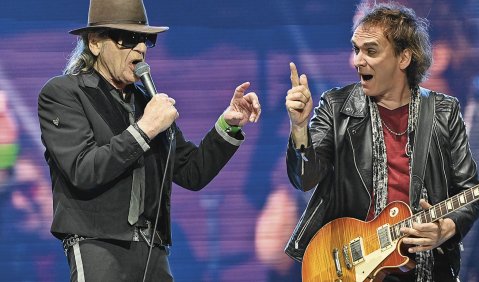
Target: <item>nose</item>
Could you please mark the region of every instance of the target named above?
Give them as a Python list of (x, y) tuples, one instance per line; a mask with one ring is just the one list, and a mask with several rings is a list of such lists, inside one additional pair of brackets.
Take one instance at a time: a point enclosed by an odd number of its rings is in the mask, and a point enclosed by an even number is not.
[(147, 47), (145, 43), (143, 42), (138, 43), (135, 47), (134, 50), (143, 54), (145, 54), (147, 50)]
[(354, 54), (353, 63), (356, 69), (357, 68), (359, 71), (359, 67), (363, 67), (366, 66), (366, 61), (362, 55), (361, 51), (356, 54)]

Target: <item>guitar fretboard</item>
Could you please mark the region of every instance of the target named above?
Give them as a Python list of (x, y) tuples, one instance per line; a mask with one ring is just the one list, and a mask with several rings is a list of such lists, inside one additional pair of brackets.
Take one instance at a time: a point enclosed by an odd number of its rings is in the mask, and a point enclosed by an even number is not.
[(414, 222), (419, 223), (426, 223), (433, 222), (462, 207), (463, 207), (479, 199), (479, 185), (477, 185), (453, 196), (435, 205), (430, 208), (420, 212), (411, 217), (408, 218), (391, 226), (391, 236), (393, 241), (403, 236), (399, 230), (403, 227), (412, 227)]

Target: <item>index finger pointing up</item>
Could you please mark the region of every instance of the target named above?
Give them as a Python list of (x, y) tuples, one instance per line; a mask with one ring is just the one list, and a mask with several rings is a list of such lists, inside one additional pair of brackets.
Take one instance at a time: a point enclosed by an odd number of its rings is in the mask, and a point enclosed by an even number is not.
[(290, 62), (290, 64), (291, 76), (290, 76), (292, 87), (298, 86), (299, 84), (299, 78), (296, 66), (295, 65), (293, 62)]
[(245, 92), (248, 88), (250, 86), (250, 82), (245, 82), (243, 83), (237, 87), (236, 88), (234, 92), (233, 98), (239, 98), (243, 97)]

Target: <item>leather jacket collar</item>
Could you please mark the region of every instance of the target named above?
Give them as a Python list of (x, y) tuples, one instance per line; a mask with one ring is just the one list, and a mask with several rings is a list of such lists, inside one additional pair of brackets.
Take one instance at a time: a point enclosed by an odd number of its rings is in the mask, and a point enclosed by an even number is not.
[(367, 99), (366, 95), (363, 93), (362, 88), (358, 82), (354, 86), (349, 95), (346, 99), (340, 111), (344, 114), (354, 117), (363, 118), (368, 114)]

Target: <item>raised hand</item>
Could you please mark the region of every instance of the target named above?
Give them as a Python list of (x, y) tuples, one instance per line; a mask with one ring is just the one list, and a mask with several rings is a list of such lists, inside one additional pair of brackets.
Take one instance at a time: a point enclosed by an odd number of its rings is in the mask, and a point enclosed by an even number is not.
[(313, 106), (313, 102), (311, 97), (311, 93), (309, 89), (307, 77), (304, 73), (299, 77), (295, 64), (291, 62), (290, 65), (292, 88), (288, 90), (285, 104), (290, 120), (292, 137), (298, 148), (301, 144), (307, 146), (307, 126)]
[(250, 85), (250, 82), (244, 82), (236, 88), (232, 99), (228, 108), (224, 111), (223, 116), (225, 120), (229, 125), (236, 126), (242, 126), (248, 122), (257, 122), (260, 116), (261, 112), (261, 108), (258, 97), (254, 92), (250, 92), (246, 94), (244, 94)]

